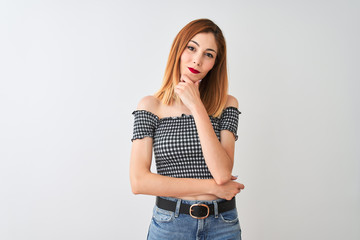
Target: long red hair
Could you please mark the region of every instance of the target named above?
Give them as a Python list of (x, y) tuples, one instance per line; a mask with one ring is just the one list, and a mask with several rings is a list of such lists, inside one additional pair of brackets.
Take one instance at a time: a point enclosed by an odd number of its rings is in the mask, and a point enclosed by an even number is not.
[(196, 34), (205, 32), (206, 33), (213, 33), (217, 44), (218, 50), (214, 66), (207, 74), (199, 86), (200, 97), (209, 115), (216, 117), (220, 116), (225, 106), (227, 100), (228, 86), (226, 55), (226, 46), (225, 39), (220, 28), (215, 23), (208, 19), (197, 19), (189, 23), (183, 28), (180, 31), (175, 38), (170, 51), (161, 88), (156, 92), (154, 96), (159, 99), (165, 104), (170, 105), (175, 101), (179, 100), (178, 96), (175, 94), (174, 89), (180, 79), (180, 59), (182, 54), (189, 42)]

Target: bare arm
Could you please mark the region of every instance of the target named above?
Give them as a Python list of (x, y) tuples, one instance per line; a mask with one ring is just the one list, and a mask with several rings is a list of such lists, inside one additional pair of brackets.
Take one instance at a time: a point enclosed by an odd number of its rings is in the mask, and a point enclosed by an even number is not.
[(220, 143), (214, 131), (206, 110), (203, 104), (199, 104), (194, 107), (192, 111), (197, 128), (204, 157), (207, 165), (216, 182), (219, 184), (223, 184), (227, 182), (231, 179), (231, 175), (233, 167), (234, 159), (235, 137), (231, 132), (227, 131), (221, 131), (221, 141)]
[[(235, 138), (233, 134), (227, 130), (221, 131), (221, 141), (220, 143), (214, 131), (207, 112), (200, 98), (199, 87), (199, 81), (194, 83), (186, 76), (182, 76), (181, 81), (176, 87), (175, 91), (179, 96), (184, 104), (189, 108), (194, 117), (203, 153), (206, 163), (217, 184), (223, 184), (228, 182), (231, 178), (232, 168), (233, 168), (235, 144)], [(236, 99), (232, 97), (228, 106), (239, 107)]]

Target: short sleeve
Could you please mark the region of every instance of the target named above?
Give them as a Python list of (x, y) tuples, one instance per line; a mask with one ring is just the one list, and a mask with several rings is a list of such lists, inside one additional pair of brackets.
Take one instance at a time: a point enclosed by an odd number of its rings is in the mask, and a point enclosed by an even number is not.
[(234, 134), (235, 138), (235, 142), (238, 138), (237, 131), (239, 119), (239, 114), (241, 114), (241, 112), (235, 107), (228, 107), (224, 109), (220, 117), (220, 130), (228, 130), (230, 131)]
[(158, 123), (159, 119), (156, 115), (148, 111), (144, 110), (135, 110), (137, 111), (133, 111), (134, 119), (133, 136), (131, 140), (132, 141), (136, 139), (141, 139), (147, 136), (154, 138), (154, 133)]

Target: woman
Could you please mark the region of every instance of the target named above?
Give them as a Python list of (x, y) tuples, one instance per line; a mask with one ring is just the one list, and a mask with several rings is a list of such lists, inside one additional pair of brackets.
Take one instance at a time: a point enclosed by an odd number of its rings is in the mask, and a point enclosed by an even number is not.
[[(187, 24), (177, 35), (172, 45), (167, 64), (162, 86), (154, 96), (145, 96), (139, 103), (137, 109), (133, 113), (135, 118), (130, 167), (130, 176), (132, 191), (136, 194), (145, 194), (157, 196), (153, 212), (153, 217), (149, 228), (148, 239), (241, 239), (241, 232), (235, 204), (235, 196), (245, 186), (235, 181), (236, 177), (232, 176), (235, 142), (237, 138), (237, 130), (239, 113), (237, 98), (227, 94), (228, 85), (226, 63), (226, 49), (225, 40), (221, 31), (218, 26), (208, 19), (198, 19)], [(153, 149), (157, 168), (157, 174), (150, 172)]]

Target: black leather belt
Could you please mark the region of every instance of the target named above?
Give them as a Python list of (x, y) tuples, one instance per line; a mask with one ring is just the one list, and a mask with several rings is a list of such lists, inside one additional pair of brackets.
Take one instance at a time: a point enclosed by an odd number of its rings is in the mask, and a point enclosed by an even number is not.
[[(210, 215), (213, 215), (215, 211), (214, 208), (214, 204), (203, 204), (201, 203), (197, 204), (193, 204), (193, 205), (181, 203), (179, 211), (179, 213), (184, 214), (188, 214), (192, 217), (198, 219), (202, 219), (206, 218)], [(159, 208), (170, 211), (175, 212), (176, 208), (177, 202), (165, 199), (160, 197), (156, 197), (156, 204)], [(220, 213), (228, 211), (234, 209), (236, 206), (235, 196), (233, 199), (224, 201), (217, 204), (218, 206), (218, 213)]]

